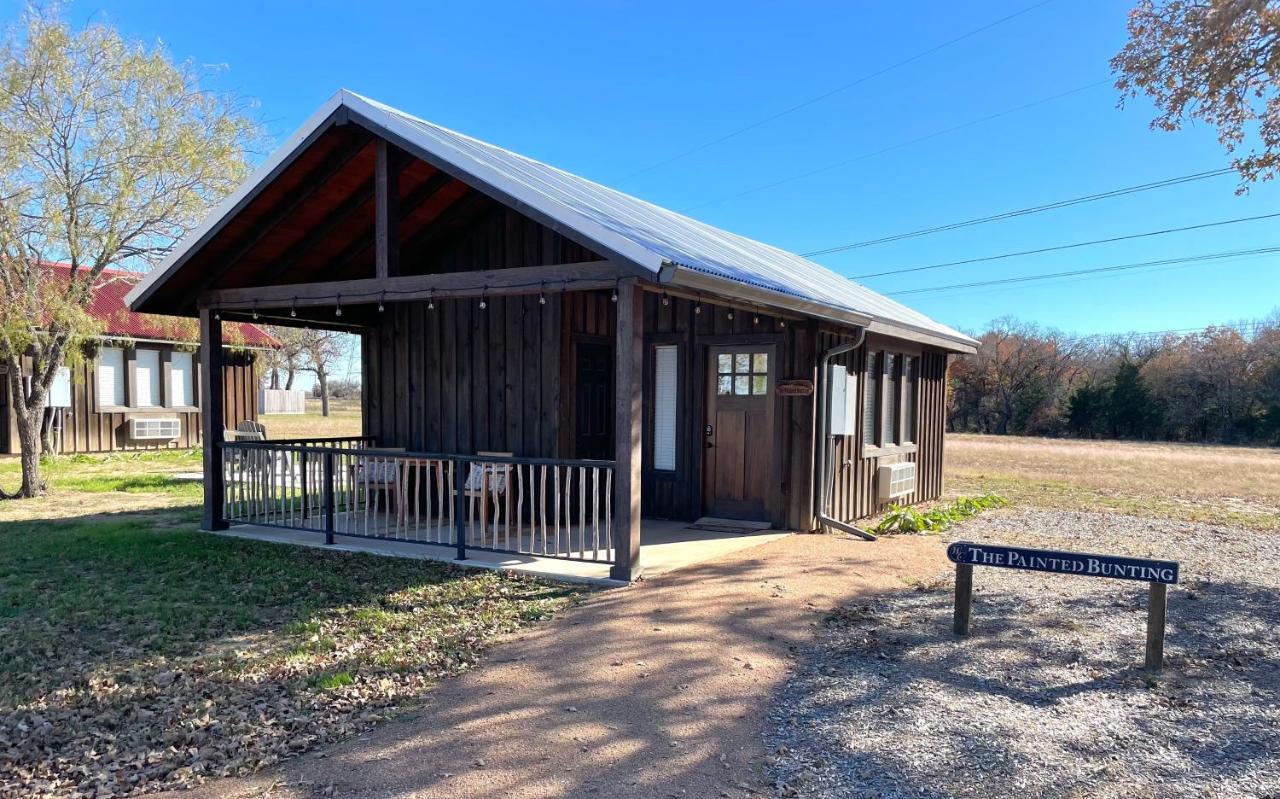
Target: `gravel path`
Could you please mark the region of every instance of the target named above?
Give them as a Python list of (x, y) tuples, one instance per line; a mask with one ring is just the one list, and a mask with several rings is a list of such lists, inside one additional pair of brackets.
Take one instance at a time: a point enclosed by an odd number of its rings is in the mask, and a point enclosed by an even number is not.
[(1161, 797), (1280, 797), (1280, 536), (1246, 530), (1097, 513), (1068, 513), (1018, 509), (986, 514), (949, 533), (952, 539), (1166, 558), (1182, 562), (1182, 584), (1170, 588), (1165, 674), (1154, 680), (1140, 671), (1146, 615), (1146, 584), (976, 568), (972, 637), (962, 642), (951, 637), (952, 581), (949, 572), (918, 592), (888, 594), (879, 602), (846, 604), (834, 613), (773, 705), (766, 742), (778, 795), (805, 797), (983, 797)]

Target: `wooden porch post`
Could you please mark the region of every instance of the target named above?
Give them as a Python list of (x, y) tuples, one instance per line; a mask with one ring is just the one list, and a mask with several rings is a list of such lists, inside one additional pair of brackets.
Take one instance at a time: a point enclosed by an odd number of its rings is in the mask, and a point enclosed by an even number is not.
[(616, 416), (615, 421), (615, 457), (616, 461), (614, 539), (616, 559), (609, 575), (614, 579), (631, 581), (640, 577), (641, 496), (643, 363), (643, 292), (637, 285), (636, 278), (626, 278), (619, 283), (616, 320), (615, 361)]
[(226, 529), (228, 525), (223, 517), (225, 487), (220, 444), (223, 440), (225, 403), (223, 377), (222, 324), (213, 308), (201, 307), (199, 311), (200, 351), (200, 394), (203, 449), (204, 490), (203, 529), (209, 531)]

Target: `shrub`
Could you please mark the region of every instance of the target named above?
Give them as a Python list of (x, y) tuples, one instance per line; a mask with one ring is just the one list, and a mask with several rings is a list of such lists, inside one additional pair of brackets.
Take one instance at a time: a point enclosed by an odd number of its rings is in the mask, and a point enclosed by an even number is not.
[(985, 510), (1004, 506), (1008, 504), (1007, 500), (997, 495), (988, 493), (977, 497), (960, 497), (949, 505), (939, 506), (923, 512), (909, 506), (890, 504), (884, 516), (873, 529), (876, 534), (927, 532), (941, 532), (953, 524), (969, 518)]

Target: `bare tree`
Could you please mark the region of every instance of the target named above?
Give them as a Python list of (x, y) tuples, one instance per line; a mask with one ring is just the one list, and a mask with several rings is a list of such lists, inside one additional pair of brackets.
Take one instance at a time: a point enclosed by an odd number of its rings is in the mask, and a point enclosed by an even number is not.
[(328, 417), (330, 413), (329, 379), (337, 362), (349, 355), (352, 344), (352, 335), (332, 331), (298, 328), (302, 357), (302, 368), (315, 374), (318, 392), (321, 400), (322, 415)]
[[(109, 265), (146, 265), (162, 257), (217, 199), (234, 188), (247, 172), (245, 155), (256, 130), (233, 98), (201, 89), (190, 64), (175, 65), (163, 50), (125, 40), (111, 27), (97, 23), (72, 31), (55, 8), (29, 10), (0, 43), (0, 366), (4, 366), (22, 454), (22, 482), (18, 496), (35, 496), (44, 489), (39, 470), (40, 431), (51, 386), (60, 367), (95, 330), (86, 310)], [(62, 278), (45, 264), (56, 259), (68, 264)]]

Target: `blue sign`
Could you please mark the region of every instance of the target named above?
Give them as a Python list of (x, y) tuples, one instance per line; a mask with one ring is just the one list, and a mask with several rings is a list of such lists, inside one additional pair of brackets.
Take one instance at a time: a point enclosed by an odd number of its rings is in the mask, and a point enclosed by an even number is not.
[(1175, 562), (1096, 554), (1065, 552), (963, 542), (955, 542), (947, 548), (947, 556), (954, 563), (973, 566), (986, 566), (1138, 581), (1165, 584), (1177, 584), (1179, 577), (1179, 564)]

